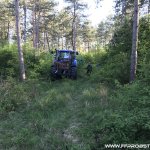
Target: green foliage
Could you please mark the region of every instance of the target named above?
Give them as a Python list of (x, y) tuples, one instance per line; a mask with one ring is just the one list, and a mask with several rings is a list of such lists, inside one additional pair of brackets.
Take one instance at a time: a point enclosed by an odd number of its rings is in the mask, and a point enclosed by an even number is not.
[(11, 76), (14, 77), (18, 76), (19, 72), (18, 57), (17, 52), (13, 50), (16, 48), (14, 46), (10, 46), (10, 48), (7, 44), (6, 46), (2, 48), (1, 46), (0, 51), (0, 73), (1, 77), (5, 78), (6, 80), (7, 76)]
[(132, 24), (130, 20), (126, 20), (124, 23), (124, 24), (118, 26), (118, 27), (115, 31), (112, 39), (109, 45), (109, 49), (108, 49), (110, 54), (113, 55), (114, 55), (120, 52), (124, 52), (130, 54), (132, 45)]
[(31, 50), (27, 52), (25, 52), (25, 60), (27, 77), (31, 79), (41, 79), (39, 78), (47, 79), (49, 76), (50, 67), (52, 63), (52, 55), (48, 53), (41, 53), (40, 56), (35, 56), (35, 55)]
[(82, 67), (80, 67), (80, 70), (79, 75), (80, 75), (84, 76), (86, 71), (83, 70), (84, 67), (84, 70), (89, 62), (92, 64), (93, 70), (90, 80), (93, 82), (97, 82), (97, 81), (111, 84), (115, 84), (115, 82), (116, 80), (120, 82), (121, 83), (128, 83), (129, 79), (129, 65), (130, 67), (129, 60), (129, 56), (128, 54), (124, 52), (120, 52), (116, 54), (113, 55), (105, 50), (102, 50), (101, 48), (101, 50), (89, 53), (82, 56), (83, 64), (82, 62)]
[[(105, 117), (105, 122), (103, 125), (103, 130), (100, 131), (105, 134), (104, 135), (103, 139), (105, 143), (134, 143), (146, 143), (150, 142), (148, 140), (150, 137), (149, 130), (150, 132), (149, 123), (149, 114), (150, 112), (148, 108), (150, 106), (149, 99), (150, 92), (149, 91), (149, 86), (145, 85), (139, 82), (138, 82), (131, 85), (127, 85), (123, 87), (118, 90), (114, 91), (113, 95), (110, 96), (109, 101), (109, 112), (107, 109), (107, 113)], [(139, 86), (142, 84), (143, 86), (144, 87)], [(110, 135), (108, 138), (108, 134)]]
[[(86, 57), (86, 59), (91, 61), (95, 64), (99, 64), (99, 67), (95, 67), (94, 73), (91, 80), (94, 81), (99, 81), (103, 82), (112, 83), (114, 84), (116, 80), (123, 84), (128, 83), (129, 81), (130, 61), (130, 57), (132, 45), (132, 25), (131, 20), (127, 20), (123, 23), (125, 24), (119, 24), (115, 31), (111, 41), (106, 49), (106, 51), (100, 51), (94, 55), (88, 54)], [(141, 18), (140, 22), (139, 39), (138, 58), (137, 77), (144, 81), (148, 81), (149, 82), (149, 53), (150, 37), (149, 39), (150, 29), (150, 25), (148, 16)]]
[(128, 57), (126, 53), (121, 53), (120, 51), (120, 53), (110, 57), (108, 55), (109, 60), (104, 64), (99, 69), (95, 75), (94, 79), (93, 79), (94, 81), (97, 77), (97, 80), (104, 81), (102, 80), (107, 81), (110, 83), (114, 83), (115, 80), (117, 80), (122, 83), (127, 83), (129, 79), (129, 69), (126, 67), (130, 65), (129, 64)]
[[(49, 75), (50, 67), (52, 62), (52, 58), (51, 54), (47, 53), (41, 53), (40, 56), (35, 55), (35, 50), (30, 47), (26, 46), (26, 47), (24, 50), (24, 56), (25, 66), (27, 78), (33, 79), (37, 79), (42, 78), (47, 79)], [(18, 54), (17, 47), (14, 45), (7, 45), (2, 48), (0, 48), (0, 76), (4, 79), (6, 79), (8, 77), (18, 78), (19, 76), (19, 67)]]
[(102, 65), (103, 65), (107, 62), (108, 58), (107, 52), (106, 49), (100, 49), (96, 50), (93, 54), (94, 59), (94, 63), (101, 66)]
[(145, 63), (145, 62), (142, 64), (143, 66), (141, 70), (141, 71), (140, 75), (141, 73), (140, 80), (141, 80), (145, 82), (150, 83), (150, 75), (149, 77), (150, 73), (150, 62)]
[(113, 86), (113, 89), (109, 88), (104, 84), (103, 84), (98, 81), (96, 83), (88, 81), (85, 79), (80, 79), (76, 81), (66, 80), (46, 83), (30, 80), (29, 82), (21, 83), (12, 80), (1, 82), (0, 91), (1, 102), (0, 105), (1, 122), (0, 127), (2, 134), (0, 134), (1, 146), (2, 149), (47, 149), (66, 149), (66, 147), (69, 149), (85, 150), (96, 149), (104, 149), (104, 144), (111, 143), (148, 143), (150, 138), (149, 131), (150, 133), (149, 110), (150, 104), (149, 102), (150, 90), (149, 86), (140, 82), (133, 83), (132, 85), (127, 85), (121, 86), (119, 82), (115, 81), (116, 86)]
[(138, 71), (140, 80), (142, 80), (146, 82), (149, 82), (150, 80), (149, 76), (150, 64), (149, 57), (150, 59), (150, 36), (149, 38), (150, 30), (150, 22), (149, 20), (150, 16), (145, 16), (147, 17), (143, 17), (140, 22), (140, 26), (139, 39), (139, 48), (138, 52), (139, 56), (138, 63)]
[(53, 58), (51, 54), (50, 54), (45, 53), (41, 54), (39, 59), (39, 63), (36, 69), (37, 69), (37, 73), (38, 73), (40, 78), (48, 79), (50, 74), (50, 70)]
[(101, 21), (98, 26), (96, 35), (98, 39), (99, 44), (102, 46), (106, 46), (106, 44), (108, 44), (111, 38), (111, 36), (113, 32), (114, 27), (113, 26), (113, 21), (114, 23), (113, 18), (111, 15), (107, 17), (105, 21)]
[(27, 83), (20, 83), (15, 81), (14, 79), (10, 78), (6, 80), (2, 80), (1, 78), (0, 87), (0, 114), (4, 112), (9, 112), (14, 111), (23, 105), (26, 105), (38, 95), (37, 87), (36, 86), (31, 84), (31, 86)]

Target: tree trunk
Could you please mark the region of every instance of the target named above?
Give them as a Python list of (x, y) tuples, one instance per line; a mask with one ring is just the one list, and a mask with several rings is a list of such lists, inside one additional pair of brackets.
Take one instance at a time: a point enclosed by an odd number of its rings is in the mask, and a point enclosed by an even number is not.
[(26, 45), (26, 37), (27, 39), (26, 34), (26, 25), (27, 15), (27, 11), (26, 0), (24, 0), (24, 4), (23, 8), (24, 12), (24, 35), (23, 40), (24, 38), (24, 42)]
[(148, 14), (150, 14), (150, 0), (149, 0), (148, 5)]
[(130, 74), (130, 82), (133, 82), (135, 79), (137, 67), (137, 56), (138, 40), (138, 36), (139, 20), (139, 0), (134, 0), (134, 11), (133, 26), (132, 41), (132, 48), (131, 59)]
[(8, 44), (10, 44), (10, 21), (8, 21), (7, 30), (7, 34)]
[(77, 51), (76, 50), (76, 25), (75, 21), (73, 21), (73, 25), (72, 34), (72, 44), (73, 50)]
[[(43, 37), (44, 35), (43, 39), (44, 47), (44, 51), (46, 48), (46, 24), (44, 27)], [(44, 25), (45, 23), (45, 13), (47, 12), (44, 11), (42, 15), (44, 16), (43, 18), (44, 20)]]
[(68, 46), (68, 41), (66, 35), (65, 36), (65, 48), (68, 49), (68, 47), (67, 44)]
[(127, 3), (126, 0), (122, 0), (122, 22), (123, 24), (126, 18), (126, 7)]
[(39, 23), (40, 17), (40, 13), (39, 11), (36, 19), (36, 31), (35, 29), (36, 33), (36, 49), (40, 48), (39, 47)]
[(150, 0), (148, 2), (148, 22), (150, 22), (150, 15), (149, 17), (150, 13)]
[(90, 49), (90, 42), (89, 41), (87, 42), (88, 48), (88, 53)]
[(36, 49), (38, 49), (39, 45), (39, 15), (41, 14), (38, 14), (36, 9), (38, 9), (35, 7), (39, 6), (39, 4), (36, 0), (35, 3), (33, 7), (33, 47)]
[(48, 35), (47, 31), (45, 31), (47, 43), (48, 49), (48, 51), (50, 51), (50, 47), (49, 42)]
[(76, 8), (76, 4), (74, 1), (74, 9), (73, 16), (72, 29), (72, 46), (74, 51), (76, 51), (76, 10), (75, 6)]
[(4, 21), (4, 29), (3, 33), (4, 31), (3, 38), (5, 44), (7, 37), (6, 32), (7, 34), (6, 27), (6, 16), (3, 18), (5, 18)]
[(62, 35), (62, 50), (64, 47), (64, 39)]
[(34, 47), (36, 50), (37, 46), (37, 14), (35, 10), (35, 14), (34, 25)]
[(44, 51), (46, 48), (46, 33), (45, 32), (47, 31), (44, 31), (43, 34), (43, 45)]
[(35, 4), (34, 4), (32, 13), (32, 17), (33, 27), (33, 47), (36, 48), (35, 41), (35, 22), (36, 18), (35, 15), (36, 17), (35, 8)]
[(20, 71), (20, 80), (23, 81), (24, 81), (26, 77), (25, 73), (24, 60), (23, 54), (21, 46), (20, 37), (21, 37), (20, 26), (19, 10), (19, 0), (15, 0), (15, 7), (16, 21), (16, 30), (17, 38), (18, 52), (19, 61)]
[[(36, 8), (35, 13), (36, 11), (35, 18), (35, 44), (37, 51), (39, 47), (39, 28), (40, 14), (40, 1), (38, 0), (35, 1)], [(39, 52), (39, 51), (38, 50), (38, 52)]]
[(60, 38), (58, 34), (57, 44), (58, 50), (60, 47)]

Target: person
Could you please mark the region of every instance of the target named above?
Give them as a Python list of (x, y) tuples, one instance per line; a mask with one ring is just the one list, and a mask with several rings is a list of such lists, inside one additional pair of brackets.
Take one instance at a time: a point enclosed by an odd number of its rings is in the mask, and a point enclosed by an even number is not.
[(87, 74), (89, 77), (92, 72), (92, 68), (93, 70), (92, 65), (93, 64), (89, 63), (88, 64), (86, 68), (87, 70)]

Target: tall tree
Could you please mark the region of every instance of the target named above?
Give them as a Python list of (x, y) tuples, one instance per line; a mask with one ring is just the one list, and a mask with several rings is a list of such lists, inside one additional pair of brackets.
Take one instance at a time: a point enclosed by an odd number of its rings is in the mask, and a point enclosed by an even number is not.
[(30, 0), (30, 4), (28, 4), (28, 8), (32, 14), (32, 19), (30, 16), (30, 24), (32, 25), (30, 29), (28, 30), (33, 37), (31, 38), (33, 42), (33, 47), (36, 49), (47, 46), (46, 45), (46, 37), (48, 37), (48, 32), (50, 29), (48, 27), (50, 23), (51, 22), (54, 15), (54, 6), (56, 6), (56, 3), (52, 0)]
[(132, 7), (133, 9), (134, 0), (115, 0), (115, 11), (117, 16), (119, 16), (120, 22), (123, 24), (127, 17), (130, 18), (132, 18), (133, 11)]
[(97, 32), (96, 36), (97, 36), (98, 43), (101, 44), (98, 46), (104, 46), (109, 43), (110, 39), (111, 40), (114, 28), (113, 21), (113, 20), (112, 16), (108, 16), (105, 21), (106, 22), (103, 21), (98, 24)]
[(24, 38), (24, 42), (26, 45), (27, 33), (27, 7), (26, 0), (23, 1), (23, 5), (24, 17), (24, 29), (23, 34), (24, 32), (23, 40)]
[(134, 81), (136, 75), (137, 65), (137, 55), (138, 41), (138, 37), (139, 21), (139, 0), (134, 0), (134, 11), (133, 26), (132, 41), (132, 48), (131, 59), (130, 74), (130, 82)]
[(24, 62), (23, 52), (21, 46), (21, 42), (20, 44), (21, 38), (20, 40), (21, 36), (20, 29), (20, 24), (19, 9), (19, 0), (15, 0), (15, 8), (16, 22), (16, 30), (17, 38), (18, 52), (19, 59), (20, 73), (20, 80), (23, 81), (26, 79), (25, 71)]
[(77, 18), (82, 16), (84, 15), (80, 13), (88, 6), (82, 2), (80, 1), (82, 0), (65, 0), (66, 2), (70, 4), (67, 8), (67, 9), (71, 11), (72, 15), (72, 46), (73, 50), (76, 50), (76, 46), (77, 32)]
[(0, 12), (0, 44), (4, 45), (4, 44), (8, 42), (9, 44), (10, 34), (10, 30), (12, 23), (14, 27), (14, 20), (13, 22), (14, 16), (13, 17), (14, 9), (14, 5), (8, 1), (3, 1), (1, 2), (0, 3), (0, 9), (1, 7)]
[(85, 21), (81, 27), (82, 27), (81, 30), (81, 34), (83, 35), (81, 35), (84, 45), (84, 49), (85, 51), (89, 51), (92, 45), (93, 40), (95, 37), (95, 31), (91, 24), (91, 22), (87, 21)]

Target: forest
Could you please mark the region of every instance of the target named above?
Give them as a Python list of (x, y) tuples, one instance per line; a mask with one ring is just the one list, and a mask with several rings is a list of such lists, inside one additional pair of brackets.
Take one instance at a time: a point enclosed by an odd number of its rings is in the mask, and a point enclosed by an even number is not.
[[(142, 149), (134, 146), (145, 144), (143, 149), (150, 149), (150, 82), (150, 0), (113, 0), (114, 6), (113, 5), (114, 14), (108, 16), (96, 26), (93, 26), (86, 12), (89, 8), (88, 4), (82, 0), (64, 0), (64, 7), (58, 10), (59, 1), (53, 0), (1, 0), (0, 3), (0, 101), (0, 150), (105, 150), (107, 144), (127, 144), (122, 147), (110, 147), (110, 149)], [(57, 57), (54, 53), (57, 50), (72, 50), (71, 54), (80, 54), (75, 56), (77, 62), (76, 71), (76, 78), (70, 78), (71, 71), (68, 71), (68, 76), (62, 76), (67, 70), (61, 70), (62, 77), (52, 81), (51, 67), (55, 65)], [(93, 0), (98, 9), (101, 9), (104, 0)], [(87, 66), (90, 64), (92, 68), (90, 74), (87, 74)], [(57, 65), (54, 74), (59, 70)]]

